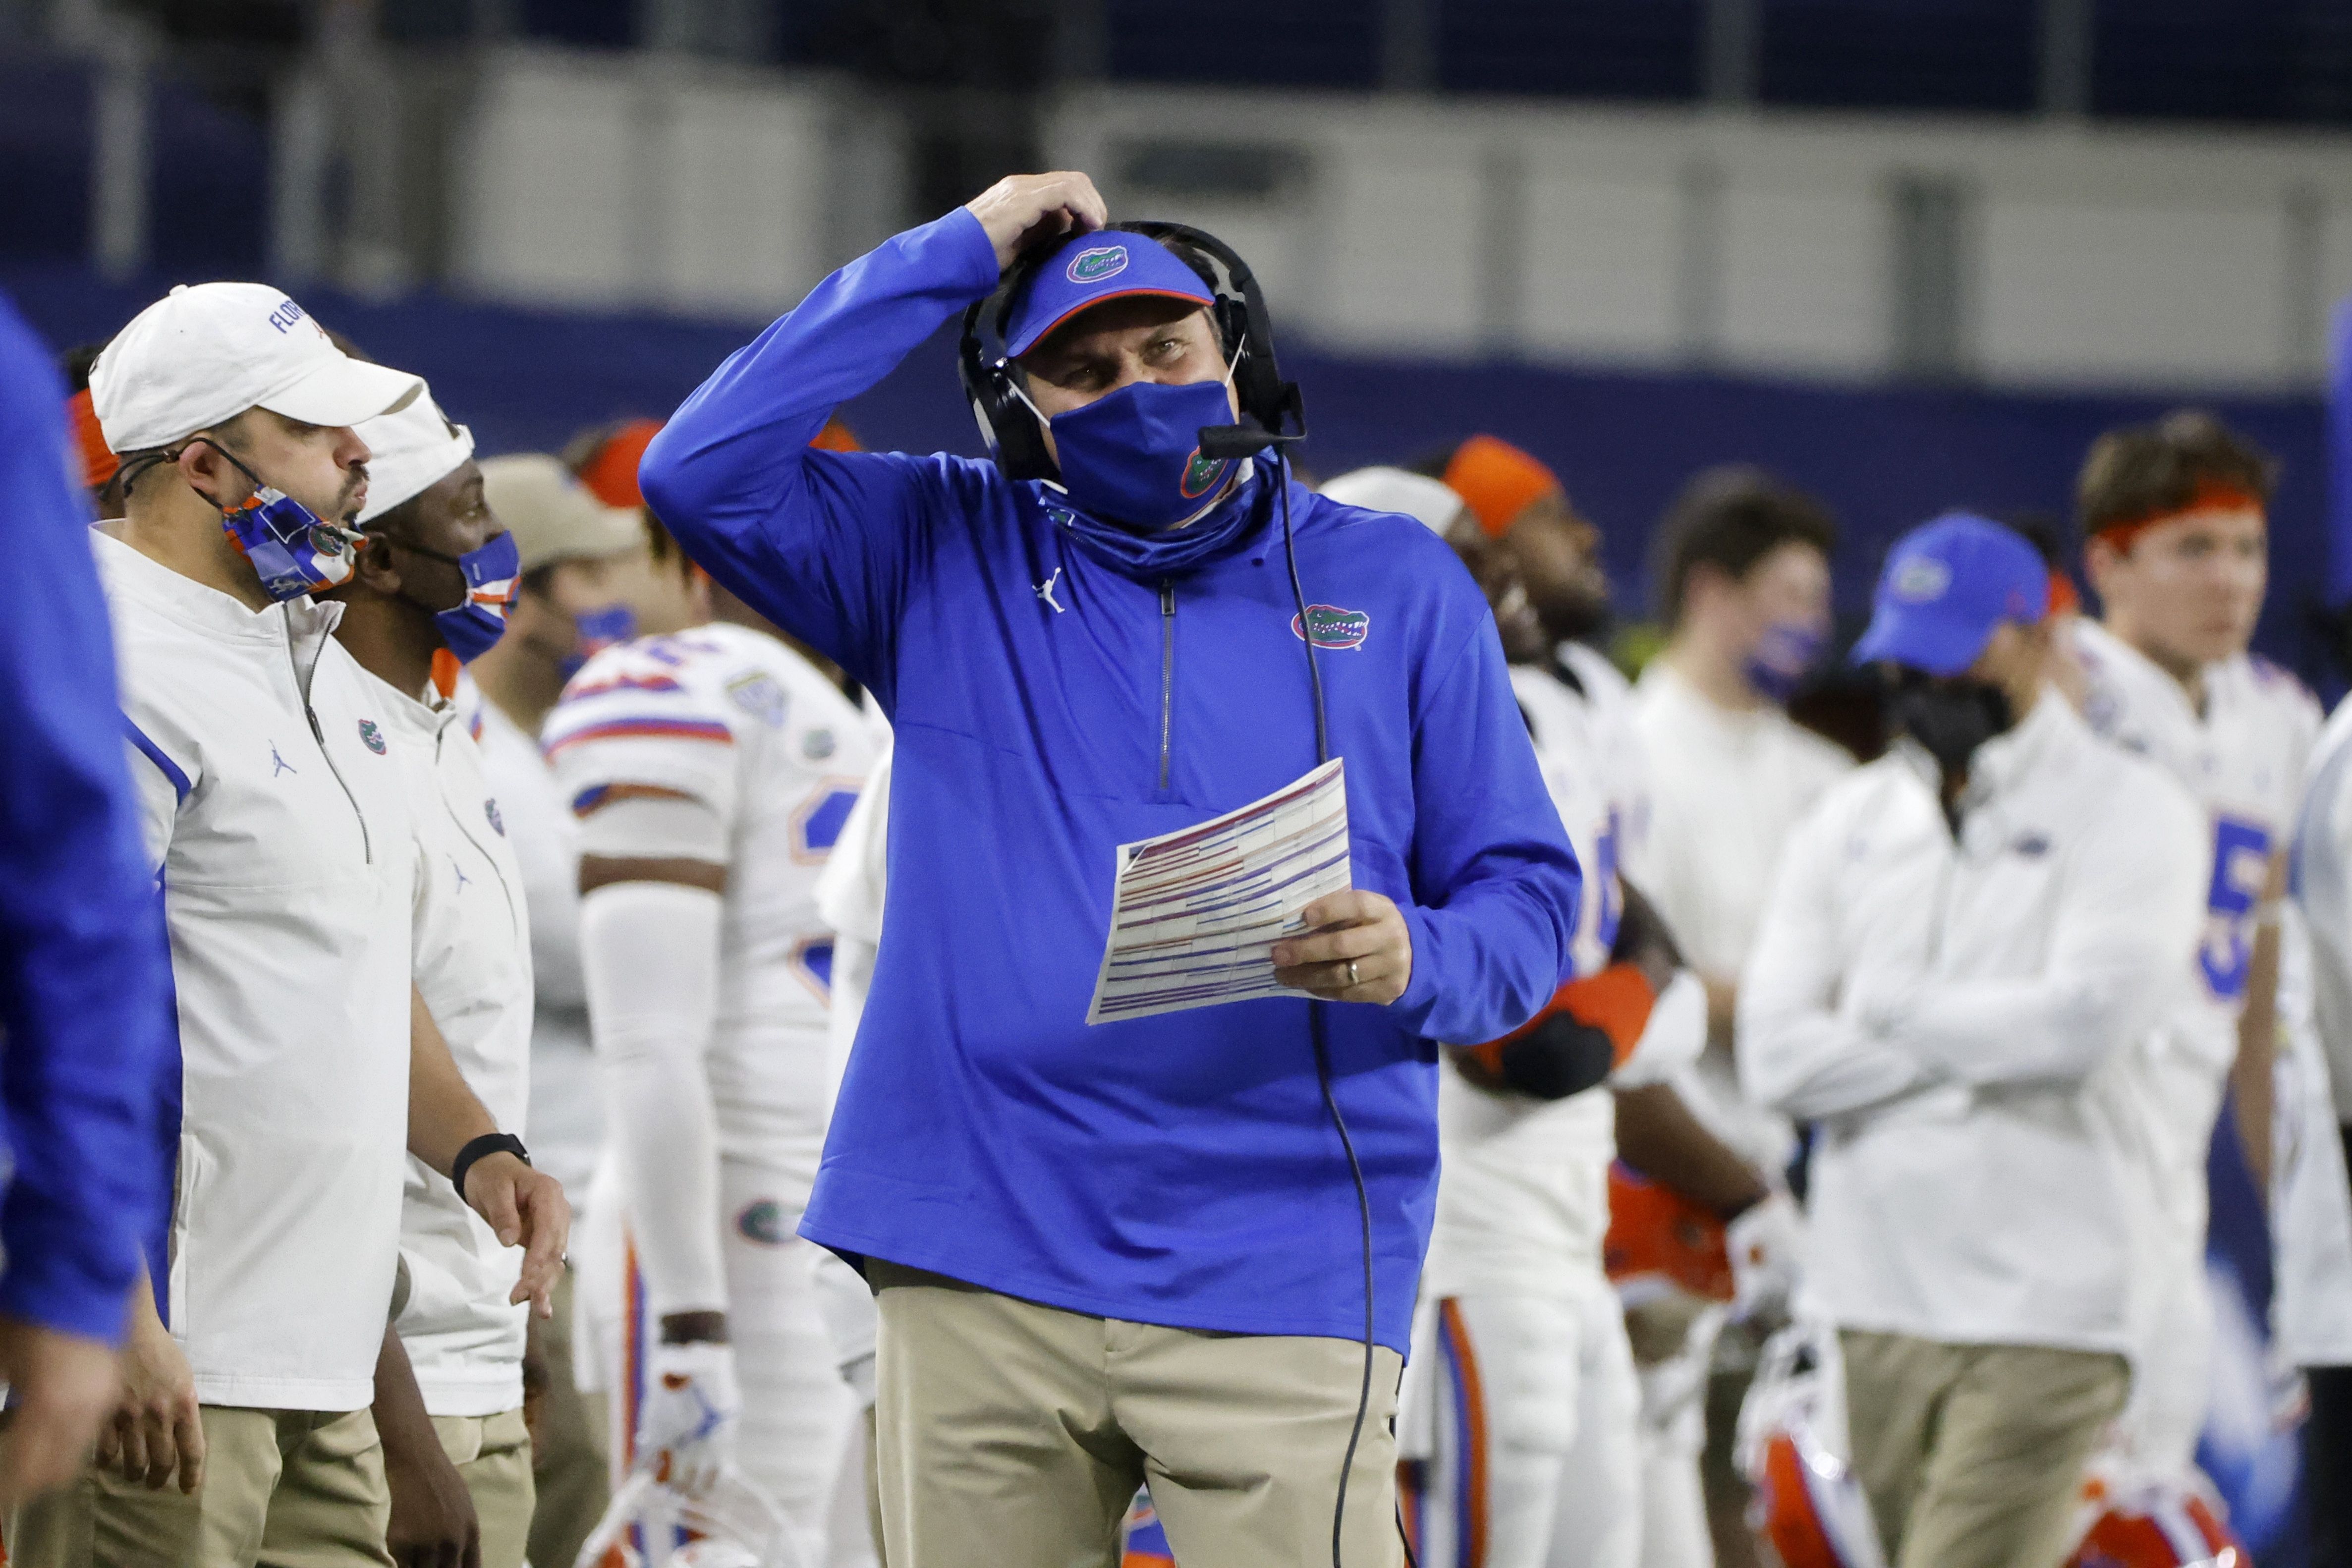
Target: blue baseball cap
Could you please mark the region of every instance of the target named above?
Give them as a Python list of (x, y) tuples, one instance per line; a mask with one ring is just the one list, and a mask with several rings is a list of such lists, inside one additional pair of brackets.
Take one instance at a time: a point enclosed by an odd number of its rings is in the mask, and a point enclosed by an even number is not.
[(1109, 300), (1139, 295), (1178, 299), (1206, 306), (1214, 302), (1210, 288), (1191, 267), (1158, 241), (1141, 235), (1116, 230), (1102, 230), (1075, 237), (1062, 244), (1035, 271), (1010, 313), (1004, 336), (1006, 356), (1018, 358), (1077, 313)]
[(2048, 609), (2050, 573), (2041, 555), (2021, 534), (1983, 517), (1956, 510), (1913, 530), (1897, 541), (1885, 563), (1876, 590), (1871, 624), (1850, 655), (1854, 663), (1887, 660), (1937, 676), (1958, 675), (1974, 662), (2000, 622), (2039, 623)]

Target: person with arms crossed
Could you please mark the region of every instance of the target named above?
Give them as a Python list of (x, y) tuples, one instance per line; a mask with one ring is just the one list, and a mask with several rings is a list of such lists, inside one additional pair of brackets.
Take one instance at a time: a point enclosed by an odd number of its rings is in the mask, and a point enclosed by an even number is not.
[(872, 759), (857, 710), (810, 665), (772, 637), (709, 619), (706, 581), (665, 533), (656, 535), (658, 590), (638, 603), (638, 637), (598, 654), (571, 683), (542, 732), (545, 750), (581, 826), (581, 955), (612, 1141), (581, 1263), (606, 1389), (612, 1391), (614, 1479), (662, 1464), (687, 1491), (707, 1490), (729, 1461), (783, 1510), (808, 1561), (821, 1561), (825, 1513), (855, 1415), (814, 1298), (814, 1246), (793, 1234), (816, 1172), (830, 1103), (826, 1003), (832, 934), (816, 911), (814, 887)]
[[(876, 693), (894, 726), (887, 928), (803, 1233), (860, 1260), (878, 1296), (879, 1487), (890, 1562), (1025, 1564), (1109, 1553), (1123, 1510), (1146, 1476), (1179, 1559), (1244, 1567), (1338, 1557), (1356, 1568), (1398, 1562), (1390, 1413), (1436, 1183), (1432, 1039), (1494, 1039), (1533, 1016), (1567, 969), (1579, 878), (1517, 713), (1487, 607), (1450, 552), (1418, 524), (1328, 503), (1229, 432), (1241, 406), (1262, 426), (1290, 422), (1264, 300), (1238, 258), (1205, 238), (1118, 230), (1084, 174), (1016, 176), (842, 269), (703, 384), (650, 446), (641, 472), (649, 503), (721, 582)], [(1196, 824), (1296, 782), (1324, 756), (1345, 758), (1354, 889), (1307, 906), (1307, 931), (1272, 945), (1275, 978), (1307, 994), (1088, 1026), (1118, 845)], [(963, 370), (990, 416), (1001, 463), (808, 449), (825, 416), (961, 309), (970, 323)]]
[(110, 599), (148, 859), (163, 887), (178, 1014), (173, 1141), (169, 1269), (134, 1295), (119, 1431), (71, 1492), (17, 1510), (7, 1534), (12, 1562), (232, 1564), (298, 1555), (312, 1563), (384, 1563), (387, 1504), (381, 1448), (368, 1411), (398, 1274), (404, 1149), (454, 1182), (504, 1244), (528, 1247), (513, 1299), (543, 1300), (569, 1226), (560, 1188), (531, 1168), (470, 1092), (410, 980), (415, 844), (406, 790), (365, 674), (331, 635), (342, 611), (310, 596), (350, 580), (352, 518), (365, 503), (367, 448), (352, 426), (409, 403), (416, 378), (350, 359), (282, 292), (257, 284), (176, 288), (111, 341), (91, 375), (94, 409), (121, 462), (129, 514), (96, 542)]
[[(502, 1126), (520, 1126), (527, 1105), (532, 986), (527, 915), (519, 868), (477, 749), (451, 700), (457, 669), (499, 639), (519, 568), (516, 548), (487, 505), (470, 432), (450, 421), (425, 391), (407, 405), (356, 427), (371, 451), (369, 499), (355, 519), (362, 535), (351, 581), (325, 596), (344, 607), (334, 635), (364, 670), (387, 740), (405, 773), (418, 846), (412, 964), (418, 990), (468, 1085)], [(384, 1447), (392, 1511), (387, 1541), (397, 1564), (432, 1568), (453, 1558), (471, 1568), (521, 1568), (533, 1503), (530, 1440), (520, 1409), (527, 1310), (510, 1300), (520, 1262), (446, 1184), (412, 1155), (404, 1190), (402, 1236), (404, 1296), (379, 1365), (374, 1413)]]
[(1907, 533), (1890, 552), (1855, 659), (1883, 667), (1898, 739), (1885, 757), (1834, 784), (1790, 836), (1739, 988), (1740, 1079), (1759, 1102), (1813, 1123), (1808, 1296), (1839, 1330), (1854, 1466), (1895, 1568), (2054, 1568), (2067, 1553), (2084, 1462), (2125, 1402), (2128, 1383), (2131, 1170), (2122, 1147), (2134, 1054), (2164, 1020), (2195, 947), (2203, 882), (2193, 801), (2158, 768), (2100, 742), (2046, 683), (2048, 573), (2030, 543), (2000, 524), (1957, 512)]
[(0, 1212), (0, 1372), (14, 1405), (0, 1431), (0, 1510), (70, 1479), (116, 1403), (114, 1347), (123, 1340), (126, 1298), (163, 1215), (154, 1146), (155, 1089), (170, 1028), (161, 922), (140, 842), (138, 805), (125, 768), (106, 607), (90, 559), (86, 497), (68, 482), (62, 390), (38, 342), (5, 297), (0, 297), (0, 487), (11, 565), (0, 620), (0, 703), (9, 743), (0, 751), (0, 798), (9, 802), (0, 843), (0, 1120), (8, 1179)]
[(2075, 624), (2075, 650), (2086, 684), (2083, 712), (2096, 732), (2170, 773), (2202, 805), (2196, 844), (2209, 868), (2205, 928), (2189, 986), (2138, 1076), (2144, 1110), (2133, 1152), (2142, 1169), (2142, 1242), (2133, 1395), (2121, 1432), (2128, 1459), (2166, 1479), (2190, 1478), (2207, 1410), (2213, 1323), (2205, 1270), (2208, 1153), (2226, 1091), (2237, 1109), (2234, 1131), (2261, 1191), (2269, 1185), (2280, 952), (2279, 907), (2285, 889), (2285, 853), (2321, 717), (2315, 702), (2293, 677), (2246, 652), (2266, 588), (2269, 460), (2208, 415), (2179, 412), (2155, 425), (2112, 430), (2094, 444), (2076, 482), (2086, 570), (2104, 614)]

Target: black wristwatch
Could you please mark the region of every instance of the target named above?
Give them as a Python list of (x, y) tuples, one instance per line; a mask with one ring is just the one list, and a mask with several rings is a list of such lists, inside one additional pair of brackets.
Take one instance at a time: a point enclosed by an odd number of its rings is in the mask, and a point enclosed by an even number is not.
[(531, 1162), (525, 1147), (518, 1137), (510, 1133), (497, 1132), (479, 1136), (467, 1142), (453, 1160), (450, 1179), (462, 1202), (466, 1200), (465, 1184), (469, 1169), (480, 1159), (494, 1152), (509, 1152), (528, 1165)]

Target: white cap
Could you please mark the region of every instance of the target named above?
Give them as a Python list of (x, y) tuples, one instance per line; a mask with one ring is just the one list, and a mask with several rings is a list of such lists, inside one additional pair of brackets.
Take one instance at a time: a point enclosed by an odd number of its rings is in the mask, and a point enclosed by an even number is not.
[(457, 470), (474, 454), (474, 440), (468, 428), (450, 422), (427, 392), (422, 391), (404, 407), (363, 421), (354, 427), (369, 447), (367, 501), (356, 519), (362, 525), (417, 495)]
[(1461, 496), (1440, 480), (1394, 467), (1376, 466), (1354, 470), (1325, 482), (1320, 493), (1333, 500), (1369, 510), (1403, 514), (1418, 521), (1444, 538), (1468, 508)]
[(110, 449), (124, 454), (162, 447), (259, 405), (310, 425), (343, 427), (405, 406), (423, 387), (417, 376), (346, 357), (291, 298), (266, 284), (219, 282), (179, 287), (141, 312), (104, 348), (90, 373), (93, 410)]

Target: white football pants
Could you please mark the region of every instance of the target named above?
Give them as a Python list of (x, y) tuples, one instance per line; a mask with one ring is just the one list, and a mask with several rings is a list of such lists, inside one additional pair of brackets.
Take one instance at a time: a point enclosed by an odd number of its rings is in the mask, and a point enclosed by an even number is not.
[(1643, 1497), (1636, 1436), (1640, 1394), (1616, 1297), (1598, 1279), (1573, 1297), (1469, 1296), (1423, 1303), (1400, 1409), (1401, 1494), (1406, 1528), (1421, 1568), (1638, 1568)]
[[(842, 1379), (819, 1307), (814, 1264), (822, 1249), (794, 1235), (804, 1194), (771, 1171), (732, 1159), (720, 1160), (720, 1190), (729, 1325), (742, 1405), (737, 1463), (745, 1477), (778, 1504), (792, 1525), (804, 1563), (827, 1563), (825, 1527), (845, 1453), (863, 1451), (856, 1399)], [(581, 1339), (592, 1346), (610, 1415), (610, 1450), (615, 1486), (631, 1469), (646, 1348), (659, 1330), (644, 1317), (642, 1293), (609, 1158), (600, 1171), (588, 1226), (574, 1240), (574, 1262), (580, 1272)]]

